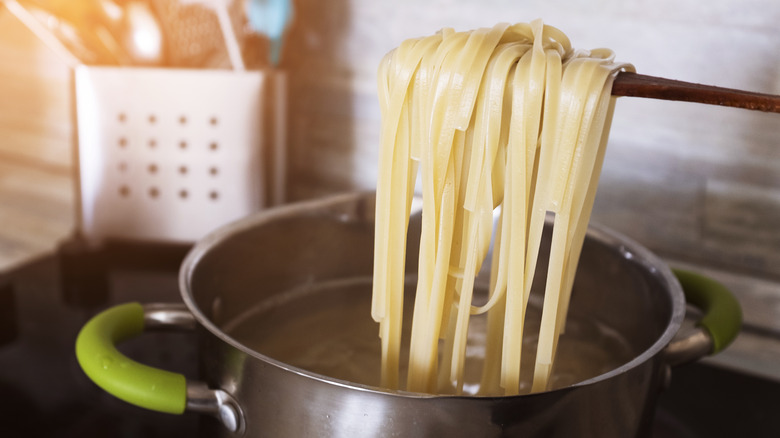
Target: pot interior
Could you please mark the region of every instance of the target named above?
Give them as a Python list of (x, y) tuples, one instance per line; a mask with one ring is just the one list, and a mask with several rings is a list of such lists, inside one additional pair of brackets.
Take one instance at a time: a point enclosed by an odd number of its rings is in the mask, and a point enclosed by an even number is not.
[[(221, 230), (197, 245), (183, 267), (185, 301), (198, 308), (193, 311), (209, 329), (228, 336), (230, 342), (262, 360), (269, 357), (287, 365), (332, 378), (374, 387), (379, 383), (380, 346), (377, 325), (370, 317), (374, 209), (373, 196), (352, 195), (271, 210)], [(572, 294), (569, 316), (558, 349), (550, 389), (565, 387), (616, 371), (630, 362), (655, 354), (677, 328), (675, 307), (682, 306), (681, 292), (664, 265), (640, 246), (603, 230), (591, 228), (584, 246)], [(540, 317), (547, 244), (543, 244), (524, 331), (522, 390), (529, 390)], [(478, 396), (485, 337), (486, 315), (471, 318), (467, 353), (465, 393)], [(404, 315), (411, 316), (414, 296), (420, 216), (417, 211), (410, 222), (407, 255), (407, 281)], [(475, 301), (486, 300), (489, 265), (486, 261), (475, 290)], [(404, 338), (408, 343), (411, 321), (404, 321)], [(544, 240), (548, 243), (551, 227), (548, 222)]]

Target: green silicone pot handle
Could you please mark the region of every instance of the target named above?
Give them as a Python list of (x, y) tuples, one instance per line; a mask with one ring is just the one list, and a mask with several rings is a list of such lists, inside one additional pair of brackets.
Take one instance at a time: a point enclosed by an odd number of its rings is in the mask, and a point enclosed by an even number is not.
[(184, 412), (186, 405), (186, 380), (183, 375), (143, 365), (128, 358), (116, 349), (116, 344), (141, 334), (144, 329), (144, 309), (139, 303), (129, 303), (110, 308), (98, 314), (85, 324), (77, 337), (76, 346), (76, 355), (81, 368), (90, 379), (107, 392), (127, 402), (148, 409), (169, 413), (180, 414)]
[(674, 273), (682, 286), (687, 302), (702, 310), (704, 315), (698, 324), (710, 334), (713, 342), (713, 350), (711, 354), (715, 354), (721, 351), (731, 343), (739, 333), (742, 323), (742, 314), (741, 307), (737, 299), (725, 286), (710, 278), (684, 270), (675, 269)]

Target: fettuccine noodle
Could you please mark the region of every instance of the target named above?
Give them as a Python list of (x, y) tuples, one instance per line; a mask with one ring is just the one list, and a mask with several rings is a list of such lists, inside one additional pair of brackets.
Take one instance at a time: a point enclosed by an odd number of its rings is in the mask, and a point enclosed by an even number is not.
[[(611, 50), (575, 51), (564, 33), (537, 20), (531, 23), (505, 24), (464, 33), (446, 29), (432, 36), (405, 41), (382, 60), (377, 83), (382, 113), (381, 144), (377, 195), (372, 316), (379, 324), (382, 349), (382, 387), (401, 388), (399, 376), (407, 227), (419, 169), (422, 198), (422, 233), (412, 325), (406, 391), (435, 393), (445, 391), (462, 392), (467, 332), (471, 315), (487, 313), (487, 339), (480, 392), (487, 395), (518, 394), (524, 320), (537, 261), (546, 214), (555, 214), (532, 391), (543, 391), (547, 387), (559, 338), (565, 320), (574, 276), (596, 190), (614, 105), (610, 92), (615, 75), (621, 70), (634, 70), (630, 65), (614, 63)], [(493, 241), (489, 301), (480, 307), (472, 305), (474, 281)], [(492, 216), (497, 206), (502, 208), (496, 228)]]

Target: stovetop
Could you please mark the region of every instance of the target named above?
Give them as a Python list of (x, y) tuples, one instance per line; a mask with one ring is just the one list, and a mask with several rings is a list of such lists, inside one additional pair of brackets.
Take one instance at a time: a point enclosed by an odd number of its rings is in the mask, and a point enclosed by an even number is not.
[[(75, 359), (74, 344), (78, 331), (91, 316), (109, 306), (129, 301), (152, 302), (180, 302), (177, 283), (177, 269), (188, 248), (184, 246), (143, 245), (120, 243), (108, 245), (99, 251), (90, 251), (73, 241), (61, 246), (56, 254), (43, 257), (17, 269), (0, 275), (0, 437), (144, 437), (197, 436), (201, 418), (194, 414), (168, 415), (136, 408), (107, 395), (84, 376)], [(670, 387), (661, 395), (651, 436), (661, 438), (780, 437), (780, 382), (705, 363), (697, 363), (674, 368)], [(126, 354), (144, 363), (197, 377), (197, 350), (195, 336), (190, 333), (152, 333), (125, 343), (121, 348)]]

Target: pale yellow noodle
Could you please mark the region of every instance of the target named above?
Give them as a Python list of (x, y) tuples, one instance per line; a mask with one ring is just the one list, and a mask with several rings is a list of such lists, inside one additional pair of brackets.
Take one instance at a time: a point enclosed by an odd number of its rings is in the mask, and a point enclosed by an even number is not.
[[(382, 386), (400, 389), (399, 374), (407, 224), (419, 169), (422, 195), (422, 225), (406, 387), (409, 391), (462, 393), (470, 318), (487, 313), (487, 339), (479, 392), (485, 395), (516, 394), (530, 390), (520, 382), (524, 323), (546, 215), (555, 214), (532, 391), (546, 390), (560, 334), (563, 330), (577, 264), (593, 202), (614, 104), (609, 92), (616, 71), (633, 67), (613, 62), (613, 52), (602, 48), (592, 51), (573, 50), (566, 34), (537, 20), (531, 23), (505, 24), (464, 33), (446, 29), (433, 36), (406, 41), (385, 57), (379, 67), (378, 86), (382, 117), (380, 164), (378, 179), (372, 317), (379, 323), (382, 346)], [(475, 280), (493, 242), (488, 298), (480, 307), (472, 304)], [(494, 227), (493, 210), (500, 205), (502, 211)]]

